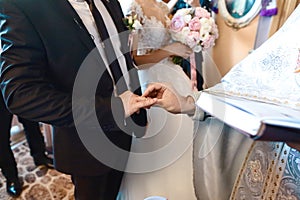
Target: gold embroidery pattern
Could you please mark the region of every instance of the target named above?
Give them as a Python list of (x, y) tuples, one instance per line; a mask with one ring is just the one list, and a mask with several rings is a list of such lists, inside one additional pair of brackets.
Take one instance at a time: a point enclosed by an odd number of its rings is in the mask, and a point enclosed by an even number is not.
[(262, 183), (263, 181), (263, 177), (261, 169), (261, 164), (259, 160), (254, 160), (256, 161), (250, 161), (248, 165), (249, 170), (250, 168), (250, 172), (249, 176), (250, 182), (257, 183)]
[(251, 148), (238, 176), (230, 199), (234, 200), (247, 199), (256, 200), (260, 199), (265, 200), (300, 200), (300, 152), (291, 148), (284, 143), (259, 142), (255, 142), (253, 147)]

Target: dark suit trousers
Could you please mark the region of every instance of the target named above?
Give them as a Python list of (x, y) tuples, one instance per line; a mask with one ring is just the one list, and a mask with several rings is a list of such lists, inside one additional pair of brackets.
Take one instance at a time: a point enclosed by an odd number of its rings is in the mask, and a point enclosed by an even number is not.
[(110, 172), (103, 175), (97, 176), (78, 176), (72, 175), (72, 181), (75, 186), (75, 190), (74, 194), (76, 200), (116, 200), (119, 190), (124, 172), (117, 171), (112, 169)]
[[(13, 115), (6, 109), (2, 96), (1, 94), (0, 103), (0, 165), (3, 174), (7, 179), (14, 180), (18, 178), (17, 168), (17, 164), (14, 158), (13, 152), (12, 152), (10, 144), (10, 132)], [(45, 155), (45, 145), (43, 136), (40, 131), (38, 123), (29, 121), (19, 117), (18, 119), (23, 125), (26, 136), (27, 141), (29, 145), (31, 154), (34, 158), (37, 157)]]

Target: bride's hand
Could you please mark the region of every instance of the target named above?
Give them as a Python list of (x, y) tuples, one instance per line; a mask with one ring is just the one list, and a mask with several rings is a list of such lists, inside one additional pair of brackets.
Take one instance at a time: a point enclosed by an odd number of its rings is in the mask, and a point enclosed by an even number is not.
[(178, 56), (183, 58), (186, 59), (193, 53), (193, 50), (187, 46), (179, 42), (175, 42), (171, 44), (164, 47), (163, 49), (168, 52), (172, 56)]
[(160, 83), (156, 82), (158, 83), (153, 83), (149, 84), (142, 97), (149, 98), (153, 98), (157, 99), (156, 105), (160, 106), (166, 110), (171, 113), (178, 114), (178, 113), (193, 114), (195, 111), (195, 104), (194, 99), (190, 96), (185, 97), (185, 96), (180, 95), (172, 85), (165, 83)]

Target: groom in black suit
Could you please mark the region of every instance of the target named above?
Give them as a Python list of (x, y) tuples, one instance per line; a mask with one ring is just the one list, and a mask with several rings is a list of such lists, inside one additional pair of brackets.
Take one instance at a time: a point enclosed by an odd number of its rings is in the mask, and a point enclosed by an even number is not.
[(130, 148), (132, 134), (139, 136), (143, 136), (146, 123), (145, 110), (140, 108), (151, 106), (155, 100), (147, 99), (141, 97), (138, 78), (129, 53), (126, 28), (122, 21), (122, 13), (118, 0), (94, 0), (104, 20), (105, 26), (99, 27), (103, 29), (106, 27), (110, 36), (115, 33), (113, 43), (118, 56), (118, 60), (123, 72), (130, 71), (129, 75), (125, 81), (132, 92), (128, 90), (124, 91), (124, 85), (114, 84), (119, 80), (114, 80), (113, 69), (109, 68), (110, 63), (106, 49), (97, 32), (92, 18), (89, 12), (87, 3), (80, 0), (0, 0), (0, 33), (2, 49), (1, 58), (1, 90), (8, 108), (11, 112), (28, 119), (54, 125), (53, 139), (54, 145), (55, 167), (60, 171), (71, 175), (75, 188), (75, 198), (82, 200), (114, 200), (117, 195)]

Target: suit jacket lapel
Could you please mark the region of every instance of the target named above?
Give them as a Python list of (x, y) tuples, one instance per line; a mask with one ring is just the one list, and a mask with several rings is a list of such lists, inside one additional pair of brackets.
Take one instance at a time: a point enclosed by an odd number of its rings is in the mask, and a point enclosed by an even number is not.
[[(83, 23), (81, 19), (70, 3), (66, 0), (54, 0), (51, 2), (55, 2), (57, 6), (58, 12), (63, 15), (64, 15), (65, 20), (66, 19), (72, 24), (77, 27), (76, 28), (77, 32), (75, 32), (81, 40), (87, 47), (87, 48), (91, 50), (96, 47), (88, 31)], [(122, 23), (123, 17), (122, 11), (119, 3), (115, 0), (102, 0), (103, 3), (110, 14), (112, 18), (119, 33), (126, 31), (127, 29), (124, 23)], [(124, 40), (122, 38), (122, 51), (124, 47), (125, 49), (123, 50), (127, 51), (127, 47), (126, 49), (125, 47), (128, 44), (123, 44)], [(122, 35), (126, 35), (123, 32)], [(126, 37), (128, 36), (123, 36)]]
[(129, 31), (126, 26), (125, 23), (122, 23), (123, 17), (124, 17), (119, 2), (116, 0), (102, 0), (103, 3), (110, 14), (114, 22), (117, 29), (120, 34), (119, 35), (121, 42), (121, 50), (126, 59), (127, 67), (128, 71), (132, 71), (129, 73), (130, 77), (130, 86), (131, 88), (135, 88), (136, 90), (134, 91), (135, 93), (140, 95), (141, 93), (140, 89), (136, 89), (136, 88), (140, 88), (140, 84), (137, 73), (132, 72), (137, 70), (136, 69), (133, 65), (133, 61), (132, 61), (130, 52), (128, 44)]
[[(77, 31), (73, 34), (77, 34), (80, 39), (85, 46), (91, 51), (96, 47), (89, 33), (83, 23), (81, 19), (70, 3), (66, 0), (52, 0), (56, 3), (58, 12), (63, 15), (65, 19), (69, 22), (74, 25), (74, 26)], [(122, 11), (119, 4), (116, 0), (112, 0), (108, 1), (106, 0), (102, 0), (103, 3), (110, 14), (112, 18), (119, 33), (122, 38), (120, 38), (122, 44), (121, 49), (125, 56), (128, 70), (134, 69), (131, 58), (129, 50), (127, 41), (129, 32), (124, 23), (122, 23), (123, 16)], [(132, 88), (138, 88), (135, 86), (139, 85), (139, 80), (138, 82), (137, 74), (130, 73), (131, 77), (130, 80), (130, 84)], [(99, 62), (103, 64), (101, 57)]]
[[(119, 38), (121, 42), (121, 50), (125, 56), (127, 61), (129, 60), (131, 61), (127, 64), (132, 65), (129, 63), (132, 63), (130, 56), (128, 57), (126, 56), (129, 52), (130, 54), (128, 42), (129, 35), (129, 31), (126, 26), (124, 22), (123, 24), (123, 15), (121, 7), (118, 1), (116, 0), (102, 0), (102, 1), (113, 20), (119, 34)], [(131, 69), (131, 67), (128, 68)]]
[(126, 27), (124, 23), (122, 23), (123, 17), (122, 10), (120, 6), (120, 5), (117, 0), (102, 0), (102, 4), (103, 3), (110, 14), (116, 26), (119, 33), (125, 31), (126, 31)]
[(57, 6), (58, 11), (59, 9), (60, 14), (64, 15), (64, 18), (67, 19), (69, 23), (74, 25), (76, 30), (78, 30), (73, 34), (77, 34), (80, 39), (82, 42), (90, 51), (96, 47), (88, 31), (84, 25), (81, 19), (68, 0), (53, 0), (53, 2), (55, 2)]

